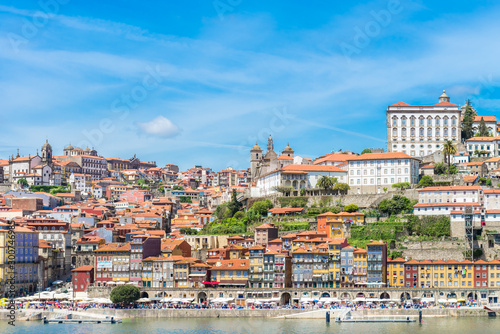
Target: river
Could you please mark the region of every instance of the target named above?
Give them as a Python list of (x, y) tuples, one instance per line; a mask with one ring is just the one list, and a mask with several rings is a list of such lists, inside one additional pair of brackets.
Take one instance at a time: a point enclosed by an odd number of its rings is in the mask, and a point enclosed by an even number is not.
[(149, 334), (172, 333), (178, 334), (187, 333), (212, 333), (216, 334), (231, 333), (256, 333), (260, 334), (269, 333), (295, 333), (299, 334), (320, 333), (368, 333), (372, 334), (383, 333), (437, 333), (441, 334), (450, 333), (478, 333), (482, 334), (493, 333), (500, 334), (500, 317), (495, 318), (479, 317), (464, 317), (460, 318), (424, 318), (423, 324), (413, 323), (334, 323), (326, 324), (325, 320), (317, 319), (299, 319), (293, 320), (269, 319), (231, 318), (217, 319), (209, 318), (146, 319), (124, 319), (123, 324), (50, 324), (44, 325), (40, 322), (17, 322), (15, 327), (10, 326), (4, 321), (0, 321), (0, 333), (33, 334), (73, 334), (77, 333), (92, 334), (122, 334), (145, 333)]

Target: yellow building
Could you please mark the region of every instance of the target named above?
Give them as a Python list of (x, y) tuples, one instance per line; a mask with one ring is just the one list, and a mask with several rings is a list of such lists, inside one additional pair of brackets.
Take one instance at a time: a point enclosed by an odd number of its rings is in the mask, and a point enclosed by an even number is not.
[(354, 285), (359, 285), (363, 286), (367, 281), (367, 249), (355, 248), (353, 255), (353, 266), (354, 264), (353, 273)]
[(330, 261), (329, 262), (329, 281), (332, 282), (333, 287), (340, 288), (340, 266), (341, 248), (348, 245), (346, 239), (332, 239), (327, 242), (328, 246), (328, 253)]
[(489, 286), (492, 287), (500, 288), (500, 260), (498, 260), (488, 261), (489, 265)]
[(181, 259), (183, 260), (176, 261), (173, 266), (174, 270), (174, 287), (177, 288), (186, 288), (190, 287), (189, 278), (190, 266), (192, 262), (194, 265), (194, 262), (186, 259)]

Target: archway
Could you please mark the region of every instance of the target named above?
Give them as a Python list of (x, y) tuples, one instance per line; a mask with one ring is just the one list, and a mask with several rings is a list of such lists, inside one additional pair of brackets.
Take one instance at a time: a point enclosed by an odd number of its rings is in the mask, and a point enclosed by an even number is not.
[(456, 299), (457, 297), (456, 293), (455, 292), (451, 292), (447, 294), (447, 299)]
[(409, 293), (407, 292), (405, 292), (401, 294), (401, 297), (400, 295), (401, 300), (411, 300), (411, 297)]
[(290, 303), (291, 297), (290, 293), (286, 292), (282, 294), (280, 300), (280, 305), (282, 306), (291, 304)]
[(323, 292), (325, 293), (322, 293), (321, 297), (324, 298), (330, 298), (330, 294), (327, 292)]
[(468, 294), (467, 297), (469, 299), (477, 300), (477, 294), (473, 292), (472, 292)]
[(390, 295), (386, 292), (384, 292), (380, 295), (380, 299), (390, 299)]
[(197, 300), (199, 304), (201, 304), (206, 301), (207, 301), (207, 296), (205, 292), (202, 292), (198, 293), (198, 295)]
[(149, 298), (149, 296), (147, 292), (142, 292), (140, 296), (142, 297), (140, 298)]
[(345, 292), (341, 294), (341, 298), (339, 299), (344, 300), (351, 300), (351, 297), (349, 293)]

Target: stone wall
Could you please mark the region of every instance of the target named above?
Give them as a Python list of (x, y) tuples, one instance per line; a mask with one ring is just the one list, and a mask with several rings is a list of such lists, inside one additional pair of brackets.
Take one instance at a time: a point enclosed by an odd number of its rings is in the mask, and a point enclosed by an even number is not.
[(403, 252), (403, 257), (405, 257), (420, 261), (423, 260), (445, 260), (443, 261), (452, 260), (461, 261), (465, 260), (463, 252), (465, 250), (463, 241), (425, 241), (423, 242), (398, 242), (397, 248), (394, 250)]

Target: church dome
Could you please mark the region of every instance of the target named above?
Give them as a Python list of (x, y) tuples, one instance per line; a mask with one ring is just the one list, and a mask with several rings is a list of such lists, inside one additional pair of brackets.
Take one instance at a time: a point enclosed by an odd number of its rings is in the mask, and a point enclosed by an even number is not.
[(71, 144), (64, 149), (65, 150), (73, 150), (74, 148)]
[(262, 151), (262, 150), (257, 144), (257, 143), (252, 147), (252, 151), (257, 151), (255, 150)]
[(289, 146), (288, 142), (287, 145), (283, 151), (284, 152), (293, 152), (293, 149)]
[(88, 146), (84, 151), (87, 152), (91, 152), (91, 150)]
[(445, 90), (443, 90), (443, 94), (439, 97), (442, 98), (449, 98), (449, 97), (445, 92)]

